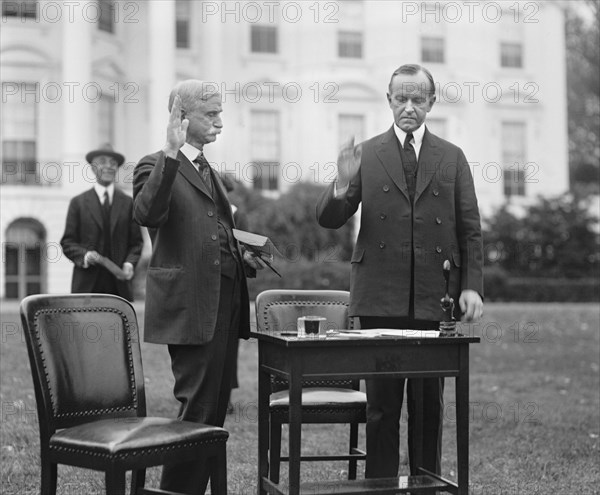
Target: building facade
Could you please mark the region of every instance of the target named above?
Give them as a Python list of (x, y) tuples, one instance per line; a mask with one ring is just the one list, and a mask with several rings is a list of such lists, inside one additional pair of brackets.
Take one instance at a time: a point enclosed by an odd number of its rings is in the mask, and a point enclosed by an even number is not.
[(318, 1), (159, 1), (83, 1), (3, 1), (0, 46), (2, 93), (2, 170), (0, 218), (3, 266), (0, 276), (0, 298), (17, 299), (35, 292), (69, 292), (72, 265), (62, 254), (59, 243), (70, 198), (93, 185), (93, 174), (84, 157), (87, 152), (108, 141), (127, 158), (119, 173), (118, 186), (131, 193), (133, 169), (138, 159), (164, 145), (169, 91), (176, 81), (193, 77), (214, 84), (224, 96), (223, 133), (206, 151), (207, 157), (222, 171), (267, 194), (276, 195), (300, 181), (330, 182), (335, 176), (335, 161), (340, 144), (353, 134), (357, 142), (386, 130), (393, 123), (385, 95), (391, 72), (404, 63), (419, 63), (431, 69), (437, 84), (437, 102), (426, 121), (431, 131), (461, 146), (472, 166), (481, 209), (485, 217), (507, 201), (519, 205), (539, 195), (554, 195), (568, 190), (567, 121), (564, 29), (564, 3), (546, 1), (482, 2), (358, 0)]

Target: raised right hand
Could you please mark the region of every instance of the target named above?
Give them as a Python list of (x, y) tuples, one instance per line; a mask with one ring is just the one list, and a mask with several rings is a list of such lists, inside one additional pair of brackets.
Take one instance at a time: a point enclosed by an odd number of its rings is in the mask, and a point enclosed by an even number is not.
[(360, 144), (356, 146), (354, 144), (354, 136), (353, 136), (342, 145), (337, 161), (337, 187), (342, 188), (348, 186), (350, 182), (358, 172), (361, 163), (362, 147)]
[(182, 120), (182, 107), (180, 95), (176, 95), (174, 99), (167, 128), (167, 140), (163, 150), (164, 153), (172, 158), (176, 158), (178, 151), (186, 141), (189, 120), (186, 118)]

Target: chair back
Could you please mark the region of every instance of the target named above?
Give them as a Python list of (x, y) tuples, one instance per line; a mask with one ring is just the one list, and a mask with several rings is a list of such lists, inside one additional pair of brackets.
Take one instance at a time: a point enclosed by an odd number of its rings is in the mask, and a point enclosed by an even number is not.
[[(256, 296), (256, 307), (257, 331), (267, 333), (277, 333), (283, 331), (297, 331), (297, 317), (310, 315), (326, 317), (327, 321), (327, 330), (353, 329), (353, 320), (348, 314), (350, 298), (349, 291), (327, 290), (308, 290), (275, 289), (263, 291)], [(330, 380), (324, 381), (303, 381), (303, 387), (335, 387), (356, 388), (356, 381), (350, 380)], [(288, 388), (287, 381), (279, 378), (272, 378), (272, 392)]]
[(36, 295), (27, 297), (20, 303), (21, 318), (26, 340), (35, 391), (42, 446), (56, 430), (99, 419), (145, 416), (146, 410), (143, 376), (137, 319), (133, 308), (129, 302), (117, 296), (98, 294), (71, 294), (67, 295)]
[(256, 296), (256, 307), (257, 327), (259, 332), (272, 333), (297, 330), (297, 319), (301, 316), (315, 315), (327, 318), (327, 330), (351, 329), (352, 322), (348, 315), (349, 301), (349, 292), (334, 290), (303, 290), (275, 289), (261, 292)]

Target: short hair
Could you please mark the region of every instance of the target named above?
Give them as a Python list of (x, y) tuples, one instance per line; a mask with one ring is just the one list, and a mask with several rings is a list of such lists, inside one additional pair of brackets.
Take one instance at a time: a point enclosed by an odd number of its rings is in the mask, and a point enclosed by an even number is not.
[(178, 82), (172, 90), (169, 97), (168, 108), (170, 113), (176, 95), (180, 96), (183, 109), (187, 112), (194, 111), (200, 102), (204, 102), (213, 97), (221, 95), (218, 85), (213, 82), (209, 82), (194, 79), (190, 79)]
[(430, 94), (435, 94), (435, 85), (433, 77), (430, 71), (424, 67), (418, 64), (406, 64), (401, 66), (393, 72), (388, 85), (388, 92), (391, 93), (391, 89), (392, 83), (394, 77), (400, 74), (405, 74), (414, 75), (420, 72), (424, 73), (428, 80), (430, 84), (430, 90), (427, 92)]

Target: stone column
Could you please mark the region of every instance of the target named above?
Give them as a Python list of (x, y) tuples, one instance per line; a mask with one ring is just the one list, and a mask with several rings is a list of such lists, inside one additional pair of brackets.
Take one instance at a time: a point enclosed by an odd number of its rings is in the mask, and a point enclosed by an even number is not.
[(168, 120), (168, 99), (170, 91), (175, 83), (176, 63), (175, 30), (175, 2), (168, 0), (154, 0), (148, 3), (148, 27), (147, 31), (148, 47), (148, 101), (149, 127), (147, 149), (153, 151), (163, 147), (165, 140), (166, 127)]
[(92, 38), (93, 30), (97, 28), (96, 23), (87, 22), (79, 17), (65, 15), (62, 19), (62, 44), (61, 51), (63, 92), (62, 93), (62, 157), (64, 165), (62, 186), (66, 194), (74, 194), (83, 190), (91, 185), (91, 175), (85, 160), (85, 154), (99, 143), (95, 143), (94, 108), (90, 100), (96, 98), (92, 70)]

